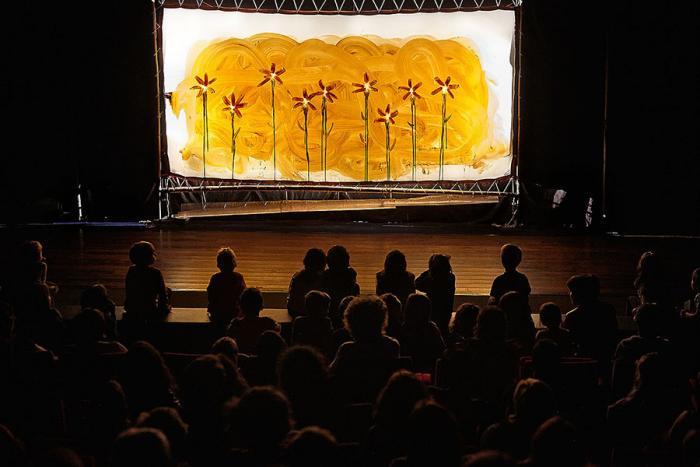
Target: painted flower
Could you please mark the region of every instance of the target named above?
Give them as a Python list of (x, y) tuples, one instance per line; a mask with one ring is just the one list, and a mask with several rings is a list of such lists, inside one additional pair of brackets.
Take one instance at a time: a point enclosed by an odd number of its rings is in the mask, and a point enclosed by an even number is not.
[(367, 72), (364, 73), (364, 83), (352, 83), (353, 87), (354, 86), (358, 88), (351, 92), (356, 93), (364, 92), (364, 94), (369, 95), (373, 91), (375, 92), (379, 90), (375, 87), (374, 87), (378, 80), (371, 80), (370, 82), (369, 76)]
[(272, 62), (270, 69), (260, 69), (259, 71), (264, 74), (264, 79), (257, 86), (259, 87), (263, 85), (272, 80), (276, 81), (280, 84), (284, 84), (280, 78), (280, 75), (285, 74), (286, 68), (276, 69), (276, 64)]
[(325, 87), (321, 79), (318, 83), (320, 90), (317, 94), (321, 95), (326, 98), (329, 102), (333, 103), (335, 99), (339, 98), (331, 91), (336, 88), (336, 84), (332, 83)]
[(406, 91), (402, 99), (405, 100), (410, 96), (412, 98), (423, 98), (418, 94), (417, 89), (422, 86), (422, 82), (418, 82), (414, 86), (411, 79), (409, 79), (407, 85), (408, 86), (399, 86), (398, 89)]
[(197, 98), (203, 95), (210, 93), (215, 93), (215, 89), (210, 86), (216, 81), (216, 78), (213, 78), (210, 80), (207, 73), (205, 73), (203, 78), (198, 77), (200, 76), (195, 76), (195, 80), (199, 83), (195, 85), (190, 88), (192, 90), (198, 90)]
[(384, 123), (388, 123), (395, 124), (395, 117), (400, 113), (396, 110), (392, 112), (390, 108), (390, 104), (387, 104), (385, 111), (378, 107), (378, 114), (381, 116), (375, 120), (375, 122)]
[(233, 114), (235, 113), (238, 117), (242, 117), (240, 109), (247, 106), (247, 103), (243, 102), (244, 95), (241, 95), (237, 100), (234, 93), (231, 93), (230, 97), (224, 96), (222, 99), (225, 105), (224, 111), (227, 111)]
[(302, 107), (305, 110), (309, 108), (316, 111), (316, 108), (311, 101), (314, 97), (320, 94), (320, 92), (315, 92), (309, 95), (306, 89), (304, 89), (301, 97), (293, 97), (292, 99), (295, 103), (293, 107), (294, 108)]
[(449, 75), (444, 81), (437, 77), (433, 78), (438, 85), (439, 86), (430, 93), (433, 95), (440, 93), (444, 95), (449, 94), (454, 100), (454, 95), (452, 92), (453, 89), (459, 88), (459, 84), (451, 83), (451, 78)]

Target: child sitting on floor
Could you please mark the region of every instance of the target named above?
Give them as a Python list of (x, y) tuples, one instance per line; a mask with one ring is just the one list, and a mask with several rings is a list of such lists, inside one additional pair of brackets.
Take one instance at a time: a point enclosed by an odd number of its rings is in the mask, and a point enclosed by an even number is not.
[(522, 295), (528, 302), (531, 289), (527, 276), (516, 270), (522, 260), (522, 251), (517, 245), (511, 244), (502, 245), (500, 256), (505, 272), (494, 279), (490, 293), (489, 303), (493, 304), (498, 303), (501, 297), (506, 293), (511, 291), (515, 291)]
[(170, 311), (169, 296), (161, 271), (153, 266), (157, 256), (153, 244), (146, 241), (139, 241), (132, 245), (129, 252), (129, 257), (132, 263), (126, 275), (124, 308), (126, 317), (130, 320), (147, 321), (163, 319)]
[(235, 271), (237, 264), (237, 259), (235, 254), (232, 249), (225, 247), (218, 251), (216, 259), (219, 272), (211, 276), (209, 284), (207, 288), (208, 302), (208, 311), (209, 319), (215, 324), (225, 329), (228, 324), (240, 313), (240, 297), (243, 291), (246, 287), (245, 281), (242, 275)]

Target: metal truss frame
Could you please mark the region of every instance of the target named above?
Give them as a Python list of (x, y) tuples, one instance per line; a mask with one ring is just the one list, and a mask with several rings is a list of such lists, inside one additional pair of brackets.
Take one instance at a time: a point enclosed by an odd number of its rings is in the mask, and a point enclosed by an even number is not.
[(157, 7), (182, 8), (192, 8), (231, 11), (244, 11), (286, 13), (338, 14), (367, 14), (451, 11), (468, 11), (518, 8), (522, 5), (522, 0), (205, 0), (155, 0)]
[(463, 195), (514, 196), (519, 193), (518, 179), (512, 176), (476, 181), (384, 182), (345, 182), (341, 183), (327, 182), (262, 181), (252, 180), (232, 180), (189, 178), (171, 174), (161, 177), (159, 187), (159, 218), (163, 219), (172, 217), (170, 196), (179, 193), (188, 193), (201, 196), (202, 205), (206, 208), (206, 194), (210, 192), (250, 192), (273, 191), (279, 192), (296, 191), (380, 194), (390, 198), (395, 194), (406, 195), (441, 195), (450, 194)]

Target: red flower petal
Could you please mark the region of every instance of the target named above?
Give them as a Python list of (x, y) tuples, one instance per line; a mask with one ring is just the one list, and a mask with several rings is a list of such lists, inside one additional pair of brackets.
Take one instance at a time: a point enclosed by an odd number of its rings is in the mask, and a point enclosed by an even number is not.
[(269, 81), (271, 80), (269, 79), (271, 78), (267, 77), (257, 85), (259, 87), (265, 84)]

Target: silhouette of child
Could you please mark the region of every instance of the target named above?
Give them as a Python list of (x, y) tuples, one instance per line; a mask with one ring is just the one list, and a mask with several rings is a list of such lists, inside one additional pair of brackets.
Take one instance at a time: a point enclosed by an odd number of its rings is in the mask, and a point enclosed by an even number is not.
[(240, 311), (240, 297), (246, 286), (243, 276), (239, 273), (234, 271), (237, 265), (237, 259), (235, 253), (230, 248), (226, 247), (220, 249), (217, 254), (217, 267), (221, 271), (212, 275), (207, 289), (208, 299), (208, 311), (209, 319), (214, 323), (224, 328), (230, 323), (232, 319), (238, 315)]
[(516, 270), (522, 260), (522, 251), (517, 245), (511, 244), (502, 245), (500, 256), (505, 272), (494, 279), (491, 289), (489, 303), (497, 303), (504, 294), (510, 291), (515, 291), (521, 294), (528, 302), (531, 289), (527, 276)]
[(331, 322), (328, 316), (328, 311), (330, 304), (330, 297), (326, 293), (314, 290), (308, 292), (305, 299), (307, 316), (300, 316), (295, 319), (293, 323), (292, 334), (292, 343), (295, 345), (308, 345), (315, 348), (330, 358), (332, 358), (331, 352), (333, 348), (332, 341), (333, 332)]
[(228, 330), (228, 335), (236, 340), (241, 353), (251, 354), (255, 354), (258, 340), (262, 333), (269, 330), (279, 332), (279, 326), (274, 320), (268, 317), (259, 317), (260, 313), (263, 308), (263, 298), (259, 289), (255, 288), (246, 288), (240, 296), (240, 306), (242, 314), (238, 317), (233, 319), (230, 324)]
[(562, 314), (560, 308), (554, 303), (548, 302), (541, 305), (539, 310), (540, 322), (545, 328), (537, 332), (536, 337), (536, 341), (544, 339), (549, 339), (553, 341), (558, 345), (562, 356), (568, 356), (573, 355), (574, 345), (569, 330), (561, 327), (562, 319)]
[(312, 248), (306, 252), (303, 262), (304, 268), (293, 275), (289, 285), (287, 301), (287, 309), (289, 314), (293, 317), (300, 316), (305, 314), (305, 300), (306, 294), (312, 290), (321, 290), (322, 286), (323, 273), (326, 266), (326, 256), (322, 249)]
[(379, 296), (386, 293), (394, 294), (404, 304), (408, 296), (416, 291), (415, 282), (415, 275), (407, 270), (407, 263), (405, 255), (398, 250), (393, 250), (386, 255), (383, 270), (376, 273), (376, 294)]
[(163, 276), (160, 270), (152, 266), (157, 257), (154, 245), (146, 241), (140, 241), (133, 244), (129, 252), (129, 257), (132, 263), (126, 276), (124, 308), (128, 319), (136, 319), (141, 321), (158, 320), (164, 318), (170, 311), (169, 299)]
[(455, 279), (450, 262), (450, 256), (441, 254), (433, 254), (430, 258), (428, 264), (428, 270), (420, 274), (416, 281), (416, 288), (421, 291), (425, 292), (430, 299), (432, 304), (432, 311), (431, 320), (436, 322), (445, 339), (449, 334), (449, 325), (454, 305), (455, 291)]

